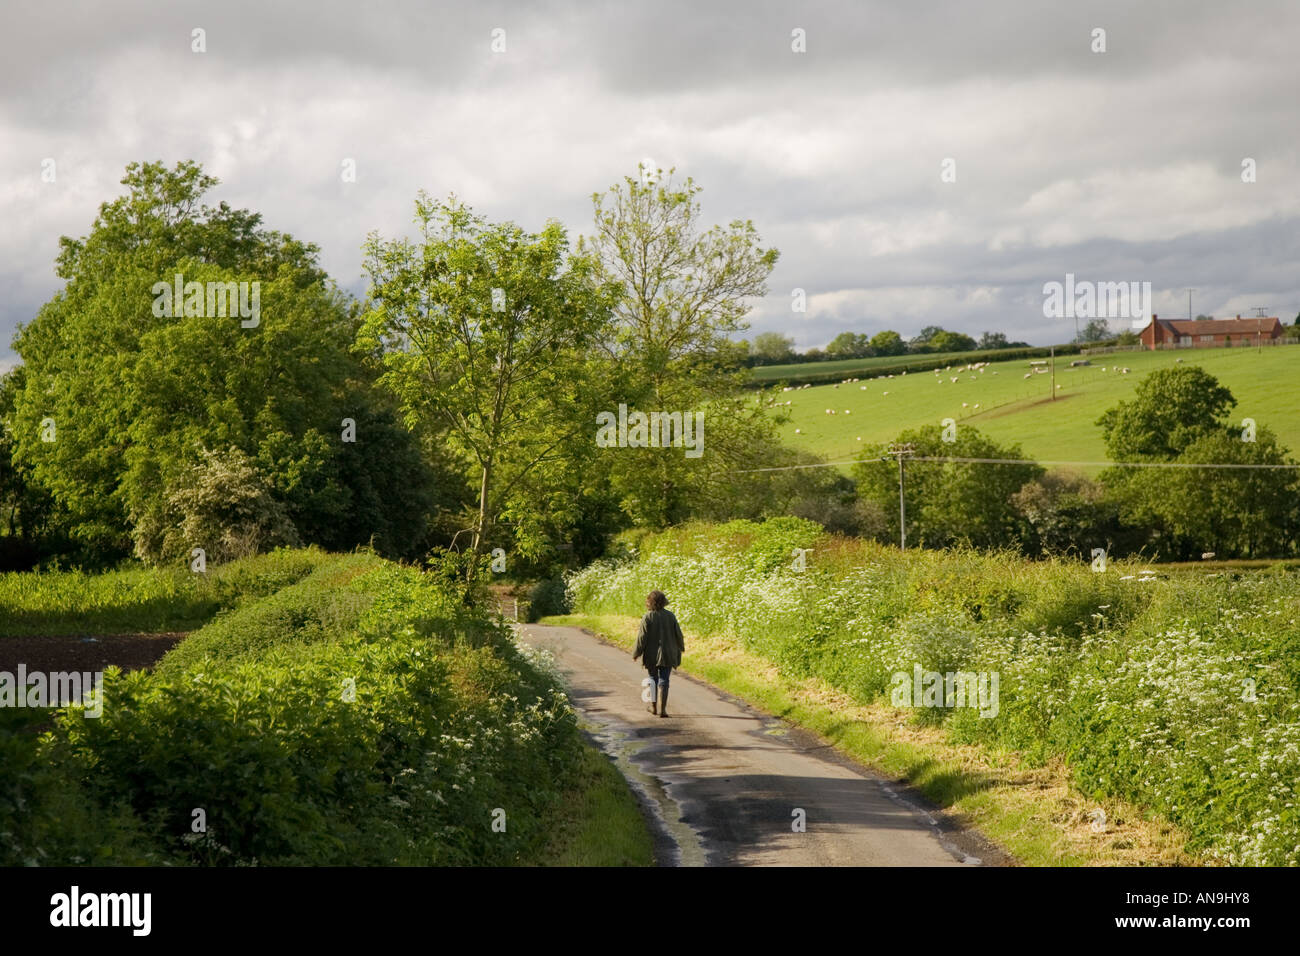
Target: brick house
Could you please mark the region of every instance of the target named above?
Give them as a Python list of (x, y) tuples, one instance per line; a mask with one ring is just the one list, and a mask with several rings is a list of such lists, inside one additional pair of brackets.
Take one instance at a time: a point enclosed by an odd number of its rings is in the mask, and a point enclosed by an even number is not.
[(1218, 347), (1256, 344), (1259, 340), (1272, 341), (1283, 337), (1283, 327), (1279, 318), (1242, 318), (1195, 320), (1161, 320), (1154, 313), (1151, 320), (1140, 332), (1140, 340), (1147, 349), (1185, 347)]

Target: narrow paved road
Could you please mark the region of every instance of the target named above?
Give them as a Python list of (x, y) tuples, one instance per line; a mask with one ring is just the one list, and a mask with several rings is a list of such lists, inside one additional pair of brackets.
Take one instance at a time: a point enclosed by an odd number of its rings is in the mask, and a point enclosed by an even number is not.
[[(627, 652), (576, 628), (517, 625), (521, 640), (552, 653), (588, 729), (617, 762), (659, 821), (658, 856), (665, 865), (921, 866), (975, 865), (988, 858), (990, 848), (976, 834), (944, 828), (900, 788), (849, 762), (822, 742), (676, 670), (672, 676), (668, 719), (651, 716), (640, 701), (640, 683), (646, 674)], [(803, 818), (803, 833), (794, 827)]]

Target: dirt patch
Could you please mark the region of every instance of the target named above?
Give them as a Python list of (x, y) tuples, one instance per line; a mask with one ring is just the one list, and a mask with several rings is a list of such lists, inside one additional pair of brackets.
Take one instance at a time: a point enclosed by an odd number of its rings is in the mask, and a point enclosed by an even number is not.
[(0, 637), (0, 671), (15, 672), (21, 662), (29, 672), (36, 671), (101, 671), (109, 665), (116, 665), (125, 672), (151, 666), (186, 636), (187, 632), (137, 633), (102, 635), (85, 634)]

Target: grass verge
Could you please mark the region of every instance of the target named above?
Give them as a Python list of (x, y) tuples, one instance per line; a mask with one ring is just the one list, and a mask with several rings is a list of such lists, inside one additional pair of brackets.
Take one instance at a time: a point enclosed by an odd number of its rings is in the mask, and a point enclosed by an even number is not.
[[(860, 703), (820, 678), (794, 678), (780, 674), (771, 662), (749, 652), (730, 639), (689, 634), (682, 669), (774, 715), (820, 735), (841, 752), (886, 775), (906, 782), (964, 826), (975, 828), (1024, 865), (1080, 866), (1205, 865), (1211, 861), (1185, 851), (1188, 833), (1120, 799), (1090, 800), (1071, 787), (1064, 764), (1058, 759), (1033, 767), (1014, 754), (982, 746), (949, 744), (942, 728), (916, 726), (888, 706)], [(637, 618), (618, 615), (571, 614), (544, 618), (541, 623), (583, 627), (630, 651), (635, 642)]]
[(554, 822), (554, 832), (539, 861), (539, 865), (559, 867), (654, 866), (652, 839), (639, 804), (623, 776), (598, 747), (584, 743), (571, 786), (565, 795)]

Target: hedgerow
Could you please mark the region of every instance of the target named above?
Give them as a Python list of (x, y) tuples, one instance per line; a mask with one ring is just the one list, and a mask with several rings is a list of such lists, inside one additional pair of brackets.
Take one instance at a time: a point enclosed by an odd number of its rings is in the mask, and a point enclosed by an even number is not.
[[(1085, 562), (1029, 561), (1013, 554), (966, 551), (898, 551), (878, 544), (804, 532), (802, 537), (785, 521), (768, 530), (749, 521), (716, 526), (693, 524), (638, 540), (632, 558), (593, 564), (567, 580), (572, 606), (584, 613), (637, 614), (649, 589), (663, 589), (685, 630), (736, 638), (792, 676), (818, 676), (865, 702), (890, 699), (892, 674), (922, 671), (998, 674), (998, 713), (985, 717), (974, 707), (916, 707), (916, 720), (943, 723), (956, 740), (1018, 751), (1031, 761), (1065, 757), (1077, 786), (1087, 794), (1122, 797), (1159, 812), (1190, 831), (1192, 848), (1236, 865), (1300, 865), (1300, 816), (1295, 789), (1300, 778), (1300, 589), (1294, 572), (1218, 573), (1185, 571), (1153, 576), (1136, 564), (1118, 563), (1097, 574)], [(795, 570), (795, 548), (810, 548), (803, 571)], [(782, 562), (773, 541), (790, 548)]]
[[(576, 766), (579, 744), (573, 712), (554, 680), (527, 662), (504, 625), (469, 607), (431, 576), (365, 555), (329, 558), (304, 580), (219, 618), (178, 646), (152, 671), (105, 673), (103, 714), (95, 720), (70, 707), (40, 740), (0, 734), (0, 741), (31, 772), (18, 809), (0, 802), (0, 863), (141, 863), (224, 865), (502, 865), (533, 860), (548, 835), (545, 826)], [(69, 795), (82, 808), (80, 821), (58, 816)]]

